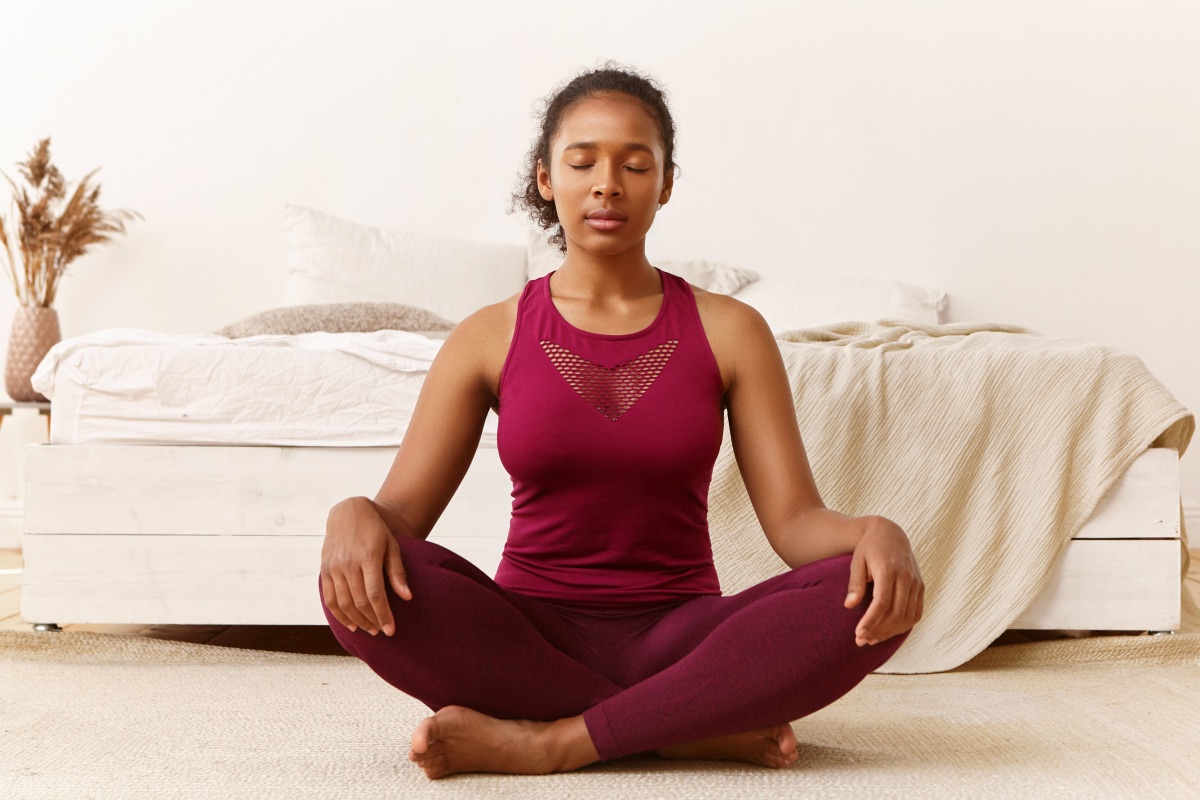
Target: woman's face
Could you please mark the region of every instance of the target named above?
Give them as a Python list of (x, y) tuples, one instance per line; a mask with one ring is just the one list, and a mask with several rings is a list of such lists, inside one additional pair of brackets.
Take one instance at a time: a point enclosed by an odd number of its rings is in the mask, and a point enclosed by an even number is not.
[(543, 197), (554, 202), (569, 248), (578, 248), (600, 255), (616, 255), (643, 241), (652, 224), (659, 204), (666, 203), (671, 194), (672, 175), (664, 175), (664, 149), (657, 125), (639, 101), (625, 94), (606, 94), (582, 100), (566, 113), (550, 145), (550, 163), (538, 162), (538, 185)]

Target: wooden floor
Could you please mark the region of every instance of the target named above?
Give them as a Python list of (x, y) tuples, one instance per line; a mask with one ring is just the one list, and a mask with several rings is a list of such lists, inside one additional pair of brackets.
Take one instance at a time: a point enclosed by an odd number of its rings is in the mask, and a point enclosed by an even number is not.
[[(202, 626), (180, 625), (65, 625), (64, 630), (122, 634), (237, 648), (325, 655), (346, 654), (327, 627), (321, 626)], [(22, 557), (19, 550), (0, 550), (0, 630), (31, 630), (31, 625), (21, 620), (20, 609)], [(1194, 596), (1200, 599), (1200, 550), (1191, 550), (1191, 565), (1186, 584)], [(1061, 635), (1054, 632), (1026, 632), (1008, 631), (996, 644), (1012, 643)]]

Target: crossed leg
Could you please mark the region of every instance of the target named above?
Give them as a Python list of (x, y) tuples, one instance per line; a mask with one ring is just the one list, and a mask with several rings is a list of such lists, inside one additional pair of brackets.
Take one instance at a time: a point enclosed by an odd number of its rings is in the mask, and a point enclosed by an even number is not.
[(346, 650), (364, 661), (387, 682), (435, 710), (450, 705), (464, 706), (496, 718), (550, 721), (573, 716), (624, 688), (568, 654), (581, 643), (569, 624), (539, 601), (506, 591), (466, 559), (437, 544), (417, 539), (400, 539), (401, 553), (413, 599), (405, 602), (388, 587), (389, 602), (396, 624), (393, 636), (372, 636), (361, 629), (352, 633), (324, 609), (333, 633)]
[(583, 716), (602, 759), (639, 751), (675, 748), (688, 742), (783, 725), (817, 711), (846, 694), (868, 674), (883, 664), (904, 641), (904, 635), (861, 649), (855, 644), (854, 631), (870, 600), (850, 610), (842, 605), (849, 580), (850, 555), (821, 560), (781, 574), (733, 596), (695, 599), (666, 615), (643, 649), (642, 679), (585, 711)]
[(702, 597), (672, 608), (629, 643), (627, 664), (618, 676), (605, 675), (585, 662), (591, 646), (574, 626), (542, 602), (504, 591), (470, 563), (439, 546), (418, 540), (400, 542), (414, 599), (407, 602), (389, 594), (397, 625), (393, 638), (350, 632), (330, 617), (331, 628), (343, 644), (389, 682), (437, 710), (414, 731), (412, 757), (431, 778), (462, 771), (543, 772), (572, 769), (599, 759), (652, 750), (666, 757), (732, 758), (770, 766), (787, 766), (795, 760), (795, 738), (788, 723), (836, 700), (891, 656), (904, 637), (865, 648), (855, 647), (853, 629), (867, 604), (848, 612), (841, 604), (848, 578), (849, 556), (825, 560), (788, 572), (731, 597)]

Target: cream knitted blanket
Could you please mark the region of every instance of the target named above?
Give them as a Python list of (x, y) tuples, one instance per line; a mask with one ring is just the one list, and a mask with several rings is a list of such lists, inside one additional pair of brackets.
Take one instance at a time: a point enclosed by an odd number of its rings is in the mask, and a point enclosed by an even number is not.
[[(883, 672), (914, 673), (948, 670), (970, 659), (1003, 632), (1043, 588), (1056, 556), (1090, 516), (1103, 494), (1148, 446), (1173, 447), (1183, 454), (1194, 431), (1194, 417), (1153, 377), (1137, 356), (1085, 341), (1045, 337), (1011, 326), (962, 324), (927, 326), (883, 320), (785, 333), (779, 342), (792, 386), (800, 428), (822, 497), (828, 507), (852, 515), (879, 514), (896, 522), (909, 534), (927, 586), (925, 616)], [(716, 562), (726, 593), (737, 591), (785, 569), (767, 545), (745, 492), (727, 435), (715, 468), (710, 495), (710, 521)]]

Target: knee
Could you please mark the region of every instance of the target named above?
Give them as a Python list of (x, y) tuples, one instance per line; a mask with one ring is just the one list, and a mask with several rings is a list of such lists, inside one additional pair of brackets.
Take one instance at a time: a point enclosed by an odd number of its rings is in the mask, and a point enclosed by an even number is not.
[(891, 648), (892, 653), (903, 641), (904, 637), (900, 636), (874, 646), (859, 648), (855, 642), (855, 633), (859, 623), (873, 602), (873, 583), (867, 583), (864, 597), (850, 609), (845, 605), (850, 585), (852, 554), (844, 554), (831, 557), (795, 568), (787, 576), (786, 580), (789, 589), (804, 589), (807, 597), (811, 598), (819, 608), (818, 615), (823, 626), (840, 641), (849, 641), (850, 652), (856, 655), (862, 651), (877, 652)]
[(823, 559), (813, 564), (819, 574), (835, 582), (839, 581), (848, 586), (850, 576), (853, 553), (846, 553)]
[(425, 563), (436, 560), (443, 548), (424, 539), (408, 537), (397, 537), (396, 540), (400, 548), (402, 561), (406, 567), (410, 564)]
[(398, 537), (397, 541), (400, 547), (401, 559), (407, 572), (410, 567), (419, 571), (424, 565), (441, 565), (460, 557), (450, 550), (436, 543), (419, 538), (407, 537)]
[(821, 589), (833, 596), (839, 596), (839, 600), (844, 599), (849, 585), (852, 554), (841, 554), (798, 566), (780, 576), (790, 589)]
[(400, 538), (399, 542), (401, 550), (401, 558), (409, 585), (415, 593), (419, 585), (430, 583), (440, 583), (448, 573), (469, 578), (478, 583), (490, 583), (492, 579), (466, 558), (439, 544), (416, 538)]

